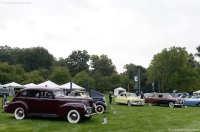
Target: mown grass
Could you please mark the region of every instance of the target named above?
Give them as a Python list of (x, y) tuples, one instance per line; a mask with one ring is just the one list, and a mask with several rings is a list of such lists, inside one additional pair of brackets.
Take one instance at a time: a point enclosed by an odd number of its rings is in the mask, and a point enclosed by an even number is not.
[[(123, 132), (121, 131), (130, 132), (145, 132), (145, 131), (149, 132), (161, 131), (159, 132), (178, 131), (200, 131), (199, 121), (199, 117), (200, 113), (199, 107), (194, 107), (170, 108), (166, 106), (147, 106), (149, 105), (141, 106), (135, 106), (129, 107), (126, 105), (115, 105), (113, 99), (113, 104), (109, 105), (110, 109), (105, 112), (104, 114), (92, 116), (91, 120), (85, 120), (77, 124), (71, 124), (65, 119), (55, 118), (29, 117), (23, 120), (16, 120), (13, 114), (0, 113), (0, 131), (3, 132), (100, 132), (98, 131), (105, 132)], [(103, 125), (103, 117), (106, 116), (108, 123)], [(108, 95), (106, 95), (107, 101), (108, 103)], [(10, 96), (8, 99), (9, 100), (13, 99)], [(0, 111), (4, 111), (1, 107)]]

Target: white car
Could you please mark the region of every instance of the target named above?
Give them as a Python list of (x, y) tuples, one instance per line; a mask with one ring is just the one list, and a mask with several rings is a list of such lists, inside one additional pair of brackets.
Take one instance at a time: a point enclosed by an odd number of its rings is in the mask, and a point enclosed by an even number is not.
[(124, 92), (122, 93), (121, 93), (117, 96), (115, 98), (115, 103), (118, 104), (127, 104), (128, 106), (135, 105), (139, 105), (143, 106), (144, 104), (144, 100), (139, 98), (135, 93)]

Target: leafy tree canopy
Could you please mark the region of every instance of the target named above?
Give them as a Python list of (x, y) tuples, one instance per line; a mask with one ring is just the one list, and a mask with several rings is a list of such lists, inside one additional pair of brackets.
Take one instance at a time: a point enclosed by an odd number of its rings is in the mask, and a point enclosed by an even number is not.
[(94, 79), (90, 77), (89, 76), (87, 73), (88, 72), (83, 71), (81, 72), (80, 72), (77, 74), (76, 75), (73, 79), (74, 82), (79, 85), (85, 88), (86, 88), (86, 83), (90, 84), (89, 85), (89, 88), (92, 88), (93, 90), (94, 86)]
[(100, 73), (104, 76), (110, 76), (114, 73), (118, 73), (116, 71), (116, 67), (113, 65), (112, 60), (107, 57), (107, 55), (101, 55), (100, 57), (96, 55), (92, 55), (91, 58), (91, 67), (93, 68), (93, 72), (97, 72), (96, 71)]
[(71, 76), (69, 71), (66, 67), (62, 67), (58, 66), (60, 67), (54, 67), (50, 77), (52, 81), (60, 85), (63, 84), (64, 84), (70, 81), (71, 80)]
[(196, 69), (195, 71), (191, 65), (190, 66), (189, 60), (191, 60), (191, 57), (184, 48), (178, 47), (172, 47), (168, 49), (164, 49), (161, 53), (156, 54), (151, 62), (150, 66), (148, 70), (148, 83), (152, 83), (152, 80), (159, 81), (160, 87), (162, 90), (162, 92), (171, 92), (175, 89), (179, 91), (190, 91), (190, 87), (194, 81), (197, 76), (197, 74)]
[(87, 64), (90, 58), (90, 57), (87, 51), (86, 50), (80, 51), (82, 50), (76, 50), (78, 51), (73, 51), (66, 60), (67, 66), (70, 71), (70, 72), (73, 78), (77, 73), (78, 73), (82, 71), (86, 71), (88, 74), (89, 69), (89, 65)]

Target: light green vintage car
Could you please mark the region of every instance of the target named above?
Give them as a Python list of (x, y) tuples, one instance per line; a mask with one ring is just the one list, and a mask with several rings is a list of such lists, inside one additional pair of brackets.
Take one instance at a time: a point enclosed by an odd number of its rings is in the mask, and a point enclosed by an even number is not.
[(115, 104), (127, 104), (129, 106), (133, 105), (137, 105), (138, 107), (138, 105), (143, 106), (144, 104), (144, 100), (139, 98), (140, 97), (137, 97), (135, 93), (132, 93), (124, 92), (122, 93), (121, 93), (117, 96), (115, 98)]

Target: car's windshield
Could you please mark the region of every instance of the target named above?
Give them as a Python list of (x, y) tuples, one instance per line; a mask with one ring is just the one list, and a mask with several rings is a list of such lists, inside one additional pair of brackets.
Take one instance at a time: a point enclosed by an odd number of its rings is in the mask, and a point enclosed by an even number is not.
[(53, 91), (54, 96), (57, 97), (61, 97), (65, 96), (63, 91), (61, 90), (57, 90)]
[(88, 96), (87, 93), (83, 92), (80, 94), (84, 97), (87, 97)]
[(129, 93), (128, 92), (127, 97), (137, 97), (135, 93)]

